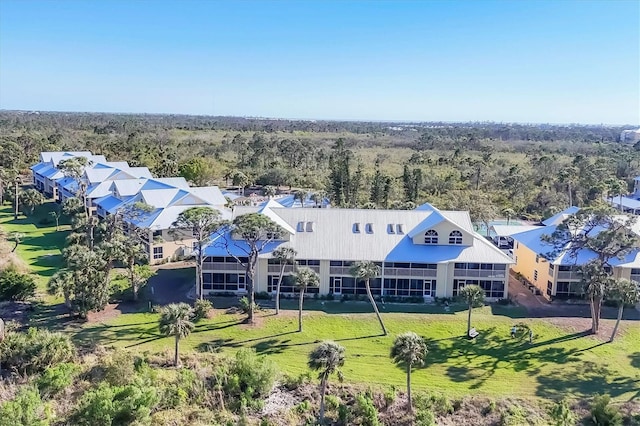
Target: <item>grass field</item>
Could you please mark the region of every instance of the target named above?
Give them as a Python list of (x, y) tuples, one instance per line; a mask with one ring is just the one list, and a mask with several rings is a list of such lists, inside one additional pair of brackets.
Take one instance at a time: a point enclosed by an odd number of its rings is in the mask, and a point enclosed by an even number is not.
[[(605, 392), (619, 400), (640, 399), (640, 327), (633, 323), (625, 323), (621, 337), (614, 343), (608, 344), (584, 334), (567, 331), (544, 320), (523, 319), (523, 309), (494, 306), (474, 310), (473, 324), (481, 335), (473, 341), (465, 339), (466, 311), (457, 305), (448, 313), (441, 312), (441, 308), (423, 305), (409, 305), (414, 313), (393, 312), (408, 307), (389, 304), (385, 306), (383, 317), (389, 330), (389, 336), (381, 336), (379, 326), (367, 303), (325, 303), (310, 299), (306, 304), (304, 332), (297, 333), (296, 301), (283, 301), (284, 314), (276, 318), (271, 310), (260, 311), (257, 325), (251, 326), (242, 323), (243, 317), (217, 310), (213, 318), (199, 323), (194, 333), (181, 343), (183, 352), (215, 350), (231, 354), (245, 346), (272, 358), (283, 372), (295, 375), (307, 372), (306, 357), (315, 344), (324, 339), (336, 340), (347, 348), (347, 360), (344, 371), (347, 382), (404, 387), (405, 372), (393, 365), (388, 356), (395, 334), (410, 330), (424, 336), (430, 342), (427, 364), (415, 371), (413, 380), (415, 388), (439, 390), (451, 395), (481, 394), (490, 396), (551, 397), (566, 395), (578, 397)], [(158, 314), (136, 312), (137, 308), (130, 306), (120, 315), (105, 315), (101, 322), (80, 323), (54, 318), (56, 300), (48, 298), (34, 315), (39, 317), (37, 323), (68, 332), (78, 344), (85, 346), (103, 345), (129, 348), (137, 353), (171, 351), (174, 340), (158, 335)], [(60, 265), (60, 253), (66, 232), (55, 232), (55, 226), (38, 224), (47, 214), (50, 205), (44, 205), (31, 217), (14, 221), (8, 205), (0, 209), (0, 226), (4, 233), (20, 232), (26, 235), (17, 253), (40, 277), (41, 286)], [(534, 329), (534, 344), (509, 338), (511, 324), (524, 320)]]

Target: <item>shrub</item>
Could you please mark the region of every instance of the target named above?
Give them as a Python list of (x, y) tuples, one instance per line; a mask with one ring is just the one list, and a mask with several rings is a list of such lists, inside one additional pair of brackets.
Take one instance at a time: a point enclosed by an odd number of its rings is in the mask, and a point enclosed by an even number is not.
[[(247, 297), (243, 295), (243, 297), (239, 299), (239, 307), (242, 312), (246, 314), (249, 312), (249, 301)], [(256, 303), (254, 301), (254, 311), (260, 309), (260, 306)]]
[(230, 367), (225, 390), (229, 395), (240, 399), (240, 408), (247, 405), (255, 405), (260, 403), (259, 399), (267, 394), (272, 388), (275, 379), (276, 371), (275, 364), (270, 360), (257, 356), (255, 351), (246, 348), (238, 351)]
[(433, 412), (429, 409), (421, 409), (416, 412), (415, 421), (415, 426), (435, 426), (435, 417)]
[(335, 410), (339, 408), (340, 406), (340, 400), (337, 396), (333, 395), (326, 395), (325, 398), (325, 405), (327, 410)]
[(327, 301), (333, 301), (335, 298), (334, 294), (332, 293), (328, 293), (325, 297)]
[(287, 390), (294, 390), (307, 383), (311, 382), (311, 376), (310, 372), (306, 372), (301, 374), (297, 376), (285, 375), (282, 382), (284, 386)]
[(13, 301), (20, 300), (26, 300), (35, 296), (36, 288), (36, 284), (35, 280), (31, 275), (23, 274), (11, 267), (0, 272), (0, 300), (9, 300)]
[(572, 426), (576, 424), (576, 420), (575, 416), (571, 410), (568, 401), (563, 399), (564, 400), (557, 401), (549, 410), (549, 414), (553, 422), (553, 426)]
[(132, 383), (136, 376), (134, 356), (130, 351), (119, 349), (111, 353), (108, 359), (105, 360), (103, 370), (104, 368), (104, 378), (107, 383), (114, 386), (120, 386)]
[(72, 361), (75, 355), (75, 348), (69, 337), (61, 333), (48, 331), (43, 329), (30, 328), (26, 333), (17, 332), (7, 333), (5, 338), (0, 344), (0, 363), (7, 369), (12, 369), (22, 374), (31, 374), (43, 371), (56, 364)]
[(209, 300), (205, 299), (197, 299), (194, 304), (194, 316), (193, 321), (196, 322), (200, 321), (201, 319), (205, 319), (213, 308), (213, 304)]
[(301, 402), (295, 407), (295, 411), (299, 414), (303, 414), (311, 410), (311, 403), (307, 400), (305, 400)]
[(445, 395), (425, 392), (421, 392), (414, 396), (414, 406), (418, 409), (430, 410), (439, 415), (444, 415), (454, 413), (454, 408), (452, 403)]
[(361, 425), (366, 426), (376, 426), (380, 425), (378, 417), (378, 411), (373, 403), (372, 399), (362, 394), (356, 396), (355, 412), (357, 416), (361, 418)]
[(72, 384), (76, 375), (80, 369), (76, 364), (70, 363), (61, 363), (44, 371), (36, 380), (35, 383), (41, 394), (50, 397), (55, 395)]
[(392, 405), (396, 398), (396, 389), (394, 388), (385, 391), (383, 397), (384, 395), (385, 406), (388, 407)]
[(507, 410), (502, 412), (500, 418), (499, 422), (499, 426), (515, 426), (528, 425), (527, 416), (523, 409), (519, 406), (515, 405), (510, 405)]
[(151, 411), (158, 401), (154, 388), (134, 385), (118, 386), (110, 386), (103, 382), (98, 388), (85, 393), (72, 418), (73, 424), (83, 426), (127, 424), (148, 422)]
[(0, 426), (14, 426), (18, 425), (41, 426), (49, 425), (48, 406), (44, 406), (39, 393), (35, 387), (28, 386), (20, 389), (13, 400), (4, 402), (0, 406)]
[(339, 421), (343, 424), (348, 424), (349, 416), (350, 411), (348, 406), (344, 404), (340, 404), (338, 408), (338, 417)]
[(621, 414), (617, 408), (610, 405), (610, 395), (596, 395), (593, 400), (591, 406), (591, 419), (594, 425), (599, 426), (618, 426), (623, 424), (623, 419)]

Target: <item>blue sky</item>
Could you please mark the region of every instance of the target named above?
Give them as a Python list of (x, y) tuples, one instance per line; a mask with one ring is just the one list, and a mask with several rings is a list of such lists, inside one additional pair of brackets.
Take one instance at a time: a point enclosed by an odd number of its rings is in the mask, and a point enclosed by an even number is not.
[(0, 109), (172, 113), (324, 119), (485, 121), (632, 124), (640, 123), (640, 2), (636, 0), (582, 1), (306, 1), (62, 1), (0, 0)]

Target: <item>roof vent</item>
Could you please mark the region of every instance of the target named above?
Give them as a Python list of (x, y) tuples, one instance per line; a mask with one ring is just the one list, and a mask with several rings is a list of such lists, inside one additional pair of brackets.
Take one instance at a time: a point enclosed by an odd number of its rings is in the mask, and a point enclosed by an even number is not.
[(403, 227), (403, 225), (401, 224), (397, 224), (396, 227), (396, 233), (399, 234), (404, 234)]
[(388, 224), (387, 228), (387, 232), (390, 234), (394, 234), (395, 232), (394, 225), (392, 224)]
[(373, 230), (372, 223), (368, 223), (365, 225), (365, 229), (366, 233), (371, 234), (373, 234)]
[(304, 232), (305, 230), (304, 226), (305, 224), (305, 223), (301, 221), (299, 222), (298, 223), (296, 229), (297, 232)]
[(314, 232), (315, 228), (315, 223), (313, 222), (306, 222), (306, 232)]
[(352, 232), (355, 233), (360, 233), (360, 223), (354, 223), (352, 228)]

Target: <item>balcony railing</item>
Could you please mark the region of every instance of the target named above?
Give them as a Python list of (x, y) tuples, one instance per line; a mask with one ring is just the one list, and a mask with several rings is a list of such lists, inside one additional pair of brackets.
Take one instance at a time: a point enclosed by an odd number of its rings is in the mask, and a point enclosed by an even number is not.
[(574, 271), (559, 271), (557, 275), (557, 280), (581, 280), (582, 278), (582, 274), (578, 272)]
[(437, 270), (423, 269), (399, 268), (384, 268), (384, 276), (399, 276), (422, 277), (437, 277)]
[(484, 278), (503, 278), (506, 276), (505, 271), (482, 270), (454, 269), (454, 277), (463, 277)]

